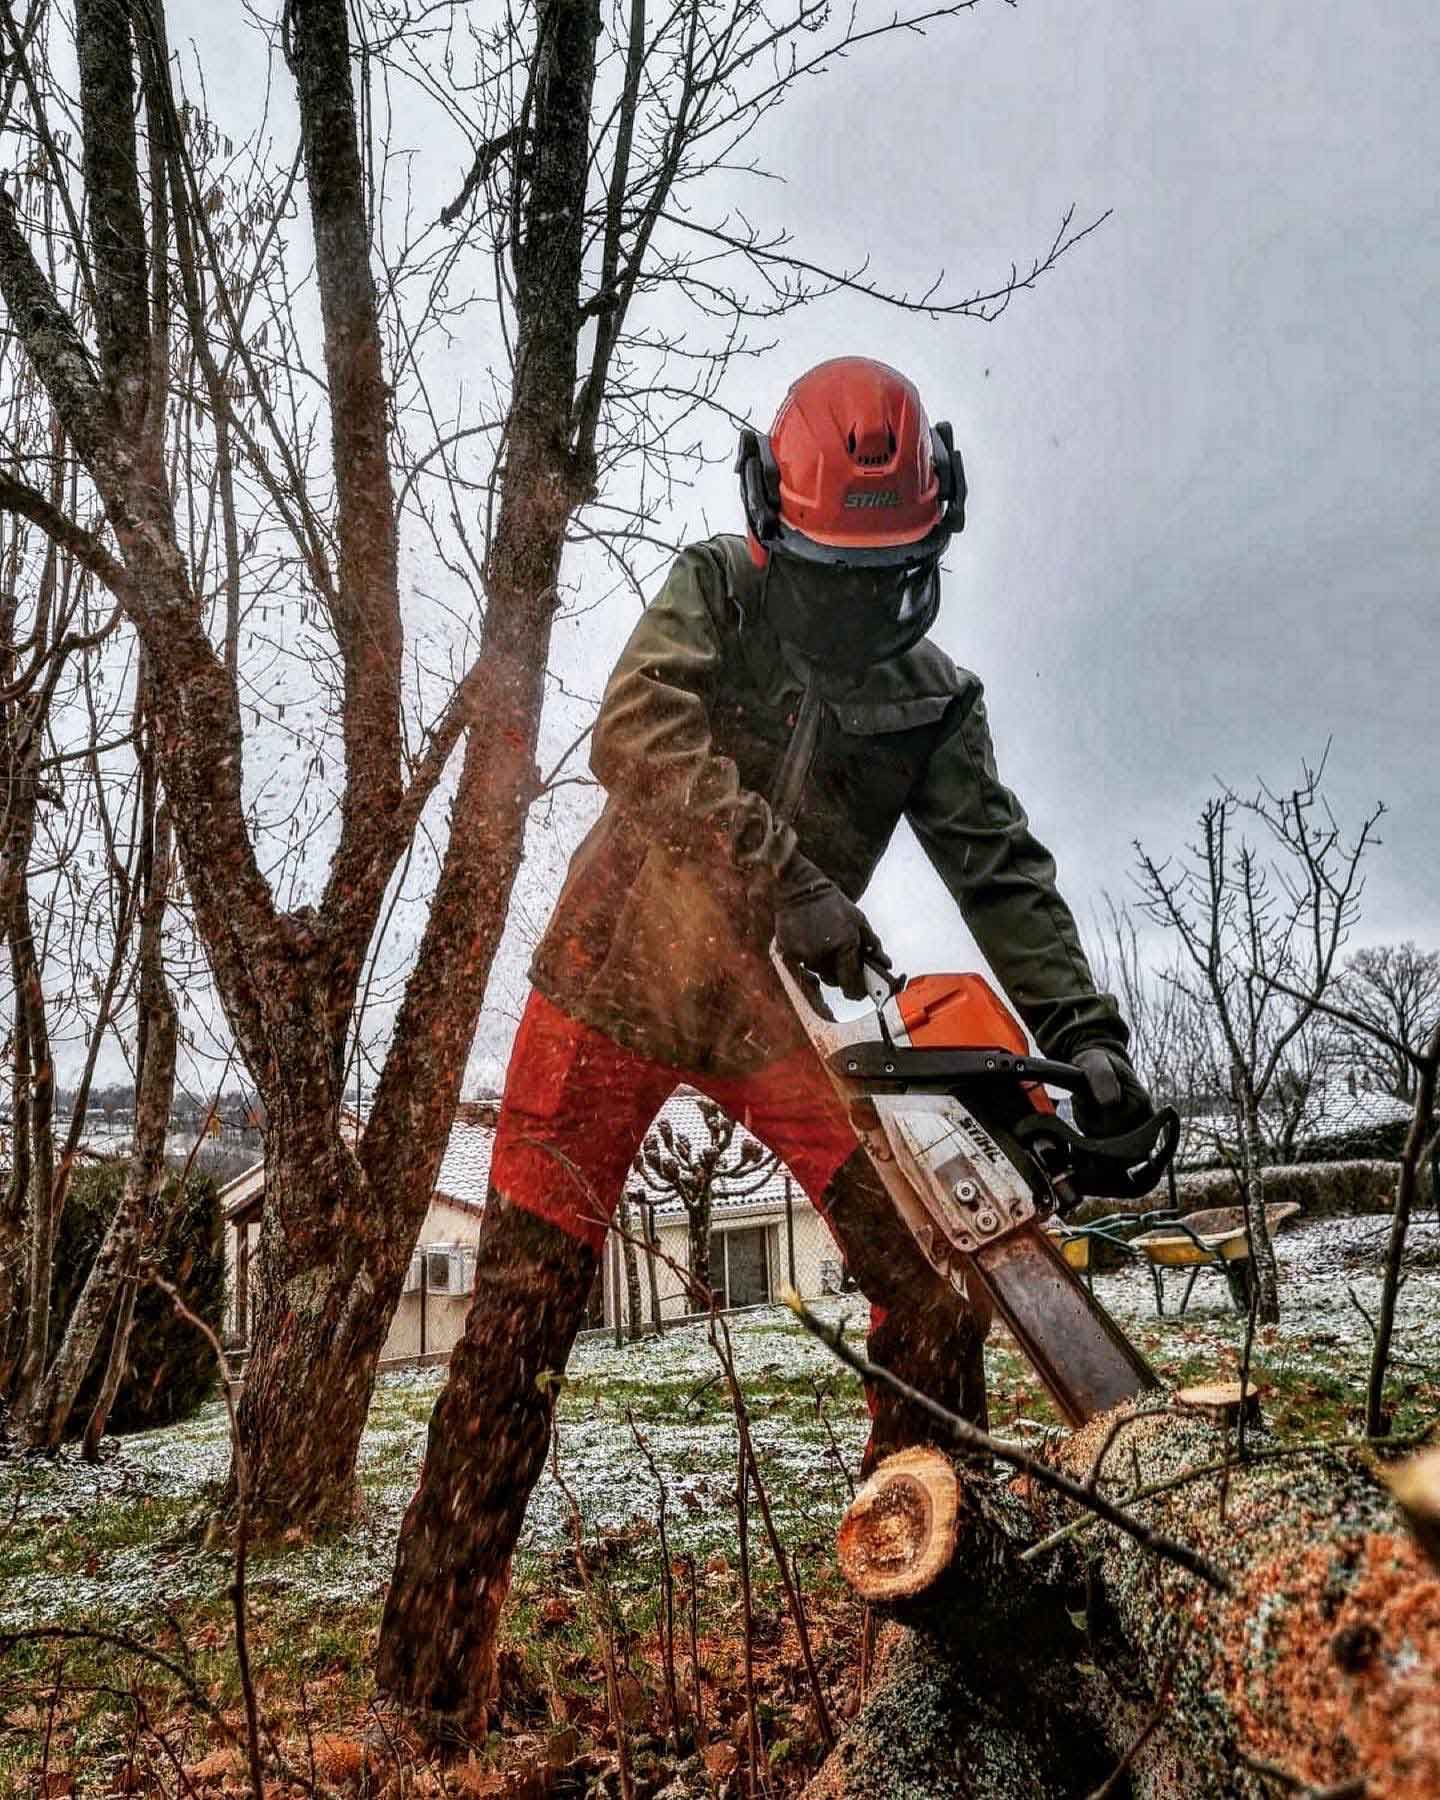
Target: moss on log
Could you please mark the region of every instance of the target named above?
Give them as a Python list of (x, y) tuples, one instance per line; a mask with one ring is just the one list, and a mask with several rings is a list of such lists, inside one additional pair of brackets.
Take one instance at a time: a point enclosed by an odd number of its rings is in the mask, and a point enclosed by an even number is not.
[[(907, 1633), (811, 1794), (818, 1800), (919, 1800), (922, 1795), (1008, 1800), (1022, 1794), (1087, 1796), (1125, 1761), (1111, 1794), (1141, 1800), (1256, 1800), (1361, 1782), (1366, 1800), (1434, 1800), (1440, 1793), (1440, 1580), (1361, 1449), (1292, 1454), (1255, 1432), (1246, 1464), (1215, 1468), (1233, 1453), (1234, 1437), (1197, 1416), (1135, 1407), (1100, 1418), (1054, 1447), (1052, 1460), (1083, 1481), (1103, 1454), (1099, 1483), (1114, 1501), (1156, 1489), (1131, 1505), (1146, 1523), (1201, 1550), (1227, 1573), (1233, 1591), (1222, 1595), (1023, 1477), (1003, 1488), (958, 1465), (961, 1571), (937, 1573), (925, 1595), (903, 1601), (919, 1628)], [(987, 1556), (977, 1556), (975, 1538), (988, 1532), (1007, 1541)], [(1096, 1773), (1096, 1743), (1109, 1763)]]
[(882, 1637), (874, 1681), (864, 1706), (806, 1792), (806, 1800), (1071, 1800), (1104, 1781), (1111, 1759), (1100, 1731), (1067, 1705), (1061, 1669), (1014, 1655), (1014, 1645), (977, 1637), (971, 1654), (956, 1652), (948, 1637), (889, 1624)]

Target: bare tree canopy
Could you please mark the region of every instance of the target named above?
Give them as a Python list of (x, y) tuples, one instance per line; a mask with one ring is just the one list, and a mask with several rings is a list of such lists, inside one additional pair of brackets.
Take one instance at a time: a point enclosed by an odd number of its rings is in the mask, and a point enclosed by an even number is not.
[(1409, 941), (1359, 949), (1346, 958), (1335, 983), (1336, 1002), (1369, 1029), (1345, 1025), (1346, 1039), (1358, 1062), (1376, 1086), (1402, 1100), (1414, 1101), (1416, 1085), (1415, 1059), (1422, 1053), (1431, 1023), (1440, 1011), (1440, 951), (1422, 950)]
[[(1205, 805), (1200, 818), (1200, 836), (1181, 859), (1158, 861), (1136, 844), (1144, 911), (1174, 935), (1182, 956), (1173, 980), (1196, 1004), (1211, 1011), (1219, 1031), (1241, 1147), (1241, 1175), (1258, 1289), (1258, 1317), (1266, 1324), (1279, 1320), (1278, 1276), (1264, 1212), (1263, 1171), (1267, 1153), (1260, 1112), (1317, 1015), (1335, 976), (1337, 958), (1358, 915), (1364, 857), (1384, 808), (1377, 805), (1348, 842), (1324, 800), (1324, 757), (1285, 792), (1262, 786), (1245, 800), (1228, 788)], [(1240, 835), (1247, 821), (1257, 829), (1259, 846)]]

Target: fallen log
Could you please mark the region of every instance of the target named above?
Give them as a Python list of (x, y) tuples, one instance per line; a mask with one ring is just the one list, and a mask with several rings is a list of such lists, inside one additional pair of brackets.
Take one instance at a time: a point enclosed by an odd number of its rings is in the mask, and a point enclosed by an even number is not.
[[(839, 1564), (855, 1591), (898, 1623), (866, 1702), (810, 1790), (810, 1800), (1079, 1800), (1094, 1793), (1143, 1800), (1268, 1800), (1274, 1796), (1431, 1800), (1440, 1795), (1440, 1581), (1364, 1447), (1278, 1447), (1251, 1418), (1246, 1462), (1234, 1462), (1235, 1433), (1210, 1421), (1254, 1405), (1238, 1394), (1160, 1410), (1151, 1403), (1118, 1409), (1054, 1446), (1048, 1460), (1220, 1567), (1231, 1584), (1224, 1593), (1031, 1476), (997, 1479), (934, 1449), (911, 1450), (881, 1464), (855, 1498), (839, 1531)], [(1421, 1518), (1434, 1506), (1435, 1467), (1416, 1458), (1417, 1469), (1388, 1478)]]

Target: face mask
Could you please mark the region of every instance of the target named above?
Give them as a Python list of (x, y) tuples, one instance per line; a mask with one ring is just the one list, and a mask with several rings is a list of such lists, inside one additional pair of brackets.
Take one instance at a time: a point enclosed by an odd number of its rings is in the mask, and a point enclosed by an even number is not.
[(935, 560), (892, 568), (868, 569), (804, 562), (772, 550), (766, 573), (765, 611), (778, 636), (816, 666), (838, 672), (857, 672), (896, 656), (917, 643), (933, 622), (939, 607), (939, 570)]

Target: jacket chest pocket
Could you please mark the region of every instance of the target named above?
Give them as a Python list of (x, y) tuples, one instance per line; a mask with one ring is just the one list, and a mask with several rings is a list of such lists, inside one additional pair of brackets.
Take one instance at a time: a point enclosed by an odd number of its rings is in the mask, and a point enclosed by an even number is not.
[(899, 812), (929, 757), (942, 720), (954, 697), (940, 695), (880, 701), (832, 704), (830, 726), (825, 739), (826, 761), (850, 788), (857, 785)]
[(953, 696), (944, 695), (866, 703), (831, 704), (799, 817), (826, 836), (839, 837), (857, 863), (870, 864), (889, 839), (925, 766)]

